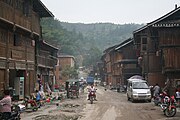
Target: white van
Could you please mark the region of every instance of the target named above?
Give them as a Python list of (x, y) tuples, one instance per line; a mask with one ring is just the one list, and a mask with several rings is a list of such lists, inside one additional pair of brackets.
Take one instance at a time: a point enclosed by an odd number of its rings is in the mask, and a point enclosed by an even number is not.
[(127, 85), (127, 99), (130, 100), (130, 98), (132, 102), (135, 100), (146, 100), (150, 102), (151, 102), (151, 92), (149, 86), (147, 85), (147, 81), (139, 79), (128, 79), (127, 82), (128, 82)]

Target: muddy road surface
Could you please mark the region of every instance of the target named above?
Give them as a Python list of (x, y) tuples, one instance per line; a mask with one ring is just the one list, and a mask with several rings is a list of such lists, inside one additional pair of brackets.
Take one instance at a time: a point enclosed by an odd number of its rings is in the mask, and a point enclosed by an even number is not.
[(32, 120), (30, 119), (37, 120), (180, 120), (180, 115), (179, 108), (175, 117), (169, 118), (168, 118), (164, 116), (162, 111), (161, 111), (160, 107), (156, 106), (151, 102), (151, 103), (143, 101), (141, 101), (133, 103), (131, 101), (127, 101), (127, 98), (125, 93), (119, 93), (115, 91), (109, 90), (105, 91), (103, 87), (99, 86), (97, 88), (97, 100), (99, 101), (96, 101), (92, 104), (89, 103), (91, 102), (86, 100), (87, 95), (86, 91), (85, 93), (81, 93), (79, 98), (71, 99), (67, 99), (62, 102), (59, 102), (59, 106), (55, 105), (57, 104), (51, 105), (47, 105), (41, 108), (36, 112), (26, 112), (21, 114), (22, 120)]

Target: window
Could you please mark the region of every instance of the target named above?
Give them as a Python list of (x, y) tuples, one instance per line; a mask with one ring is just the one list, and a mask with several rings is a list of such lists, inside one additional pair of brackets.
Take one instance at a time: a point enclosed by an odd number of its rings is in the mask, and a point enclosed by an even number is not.
[(21, 35), (15, 34), (14, 35), (14, 43), (13, 41), (15, 47), (16, 46), (20, 46), (21, 45), (20, 36)]
[(146, 45), (142, 45), (142, 51), (146, 51), (147, 50)]
[(134, 82), (133, 84), (133, 88), (136, 89), (148, 89), (148, 85), (144, 82)]
[(142, 44), (147, 44), (147, 38), (143, 37), (145, 38), (142, 38)]
[(142, 37), (141, 39), (141, 43), (142, 47), (141, 45), (141, 51), (146, 51), (147, 49), (147, 37)]
[(6, 43), (7, 37), (8, 36), (6, 32), (4, 30), (0, 30), (0, 42), (5, 43)]

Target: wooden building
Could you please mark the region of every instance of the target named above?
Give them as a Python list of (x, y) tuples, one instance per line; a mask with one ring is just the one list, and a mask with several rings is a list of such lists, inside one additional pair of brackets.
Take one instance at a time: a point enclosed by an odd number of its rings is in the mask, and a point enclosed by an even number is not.
[(157, 83), (162, 87), (164, 87), (166, 82), (167, 84), (165, 85), (169, 86), (169, 93), (173, 94), (176, 87), (177, 88), (180, 84), (180, 32), (180, 7), (176, 7), (175, 9), (165, 15), (154, 21), (135, 31), (134, 32), (134, 41), (137, 49), (136, 49), (138, 57), (139, 62), (142, 68), (142, 73), (151, 85), (153, 85)]
[(71, 67), (71, 68), (75, 67), (75, 60), (74, 56), (68, 55), (58, 55), (58, 64), (56, 66), (56, 76), (55, 74), (57, 82), (58, 86), (59, 86), (65, 83), (66, 80), (70, 78), (68, 76), (64, 76), (62, 75), (62, 71), (67, 67)]
[(1, 89), (0, 93), (2, 93), (2, 90), (6, 89), (10, 87), (14, 88), (16, 93), (19, 97), (21, 99), (25, 96), (23, 95), (28, 95), (32, 92), (34, 91), (34, 84), (36, 80), (35, 78), (36, 74), (35, 63), (35, 48), (37, 41), (41, 38), (40, 19), (40, 18), (45, 17), (51, 17), (53, 16), (43, 4), (40, 0), (0, 0), (0, 77), (0, 89)]
[(104, 51), (104, 54), (101, 59), (102, 60), (104, 64), (104, 69), (103, 67), (104, 74), (103, 78), (106, 79), (103, 81), (107, 82), (107, 85), (112, 85), (112, 87), (117, 87), (117, 85), (121, 85), (122, 86), (126, 85), (126, 83), (127, 79), (134, 75), (141, 75), (141, 70), (138, 64), (138, 59), (137, 61), (136, 53), (134, 49), (134, 43), (132, 38), (130, 38), (126, 40), (117, 45), (113, 46), (109, 48)]
[(141, 75), (141, 69), (139, 65), (138, 66), (138, 61), (136, 55), (136, 53), (134, 47), (134, 43), (132, 38), (130, 38), (126, 40), (120, 44), (116, 46), (115, 50), (119, 55), (119, 59), (117, 59), (114, 63), (114, 70), (116, 74), (115, 75), (119, 76), (115, 79), (118, 81), (119, 80), (120, 85), (127, 85), (127, 78), (128, 80), (131, 76), (136, 75)]
[(104, 80), (102, 80), (106, 82), (106, 85), (116, 85), (116, 83), (117, 82), (113, 81), (112, 76), (112, 56), (111, 58), (112, 54), (113, 49), (117, 46), (114, 46), (110, 47), (105, 50), (104, 49), (104, 54), (101, 59), (104, 64), (104, 70), (103, 68), (104, 72), (104, 78), (103, 76)]
[[(41, 40), (37, 42), (37, 52), (36, 56), (37, 60), (37, 75), (39, 75), (41, 81), (45, 91), (47, 90), (47, 88), (51, 90), (52, 91), (54, 90), (54, 86), (56, 81), (55, 80), (55, 67), (57, 64), (57, 56), (58, 48), (55, 47), (49, 44), (43, 40)], [(39, 89), (39, 87), (36, 87), (36, 89)], [(37, 86), (39, 86), (38, 83)]]

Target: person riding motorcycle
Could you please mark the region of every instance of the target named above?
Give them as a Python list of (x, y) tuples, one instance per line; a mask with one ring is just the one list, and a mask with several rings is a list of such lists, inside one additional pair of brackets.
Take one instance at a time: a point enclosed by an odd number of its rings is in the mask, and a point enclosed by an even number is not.
[(4, 90), (4, 96), (2, 100), (0, 100), (0, 104), (1, 108), (0, 106), (0, 111), (2, 114), (2, 119), (5, 119), (10, 117), (11, 115), (11, 105), (12, 99), (11, 101), (10, 91), (8, 90)]
[[(92, 92), (96, 93), (96, 90), (96, 89), (93, 84), (92, 84), (90, 88), (88, 90), (88, 101), (90, 98), (90, 93)], [(94, 100), (98, 100), (96, 98), (96, 94), (95, 95), (95, 96)]]

